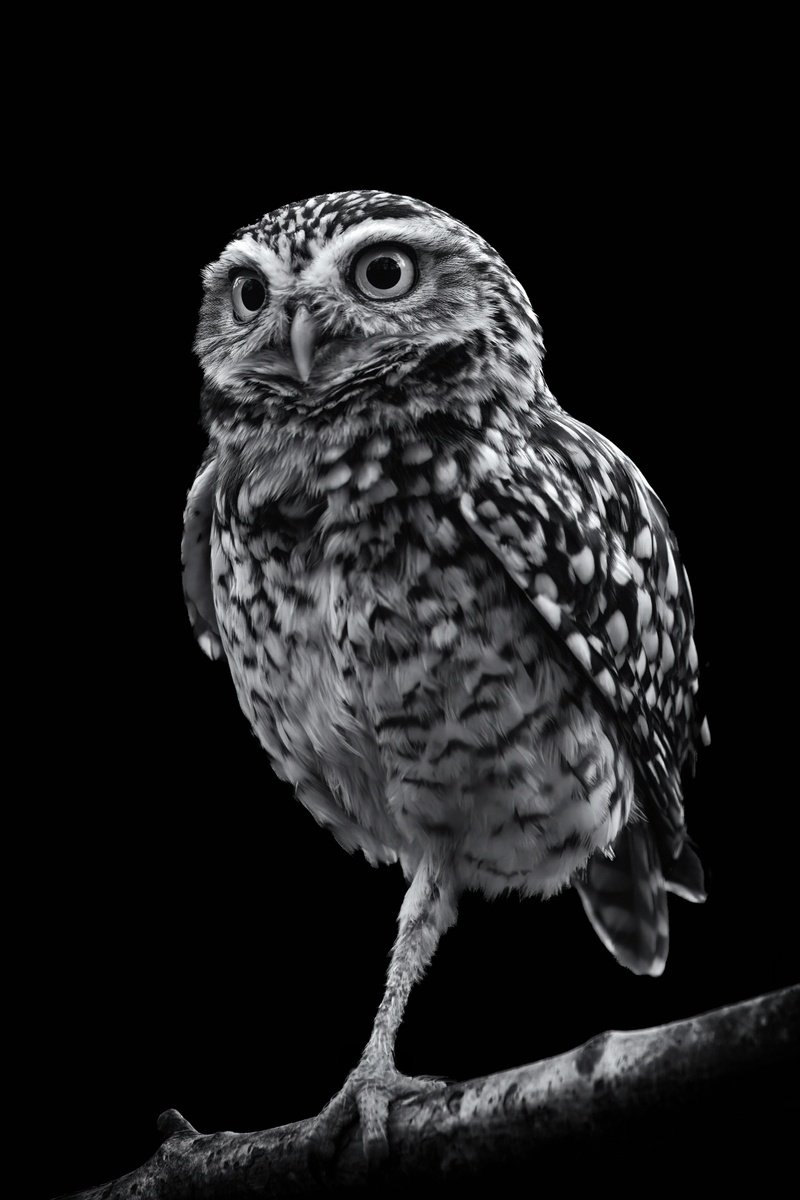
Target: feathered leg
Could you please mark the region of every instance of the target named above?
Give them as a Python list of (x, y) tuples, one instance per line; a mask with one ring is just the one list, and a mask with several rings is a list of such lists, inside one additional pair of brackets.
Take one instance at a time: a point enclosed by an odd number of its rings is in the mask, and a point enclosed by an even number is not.
[(456, 915), (456, 895), (443, 862), (424, 857), (416, 872), (400, 910), (398, 935), (394, 945), (384, 995), (375, 1018), (372, 1032), (359, 1063), (349, 1076), (340, 1092), (334, 1097), (316, 1119), (314, 1133), (327, 1158), (332, 1153), (341, 1134), (351, 1125), (356, 1113), (360, 1117), (365, 1154), (371, 1166), (384, 1159), (388, 1150), (387, 1127), (389, 1108), (394, 1100), (420, 1093), (440, 1085), (435, 1080), (415, 1079), (398, 1073), (394, 1061), (394, 1046), (408, 998), (414, 983), (422, 977), (434, 954), (441, 935), (454, 923)]

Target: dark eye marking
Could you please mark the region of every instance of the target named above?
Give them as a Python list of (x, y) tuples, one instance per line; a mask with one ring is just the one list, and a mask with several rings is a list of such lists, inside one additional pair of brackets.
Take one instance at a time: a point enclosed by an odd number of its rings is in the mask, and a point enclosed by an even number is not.
[(229, 270), (228, 277), (231, 284), (231, 301), (235, 316), (238, 321), (242, 322), (251, 320), (267, 304), (268, 294), (267, 285), (262, 276), (255, 270), (242, 267), (234, 267)]

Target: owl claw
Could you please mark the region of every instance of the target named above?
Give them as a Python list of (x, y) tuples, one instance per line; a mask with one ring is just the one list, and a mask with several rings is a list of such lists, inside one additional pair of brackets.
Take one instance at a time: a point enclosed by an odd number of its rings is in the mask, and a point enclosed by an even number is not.
[(447, 1086), (444, 1082), (430, 1077), (411, 1077), (403, 1075), (391, 1067), (382, 1066), (379, 1070), (367, 1064), (360, 1064), (350, 1075), (340, 1091), (313, 1121), (309, 1136), (309, 1148), (312, 1159), (321, 1167), (329, 1167), (335, 1159), (343, 1139), (357, 1119), (360, 1123), (362, 1144), (368, 1172), (379, 1170), (387, 1161), (389, 1154), (388, 1120), (391, 1107), (395, 1101), (424, 1095)]

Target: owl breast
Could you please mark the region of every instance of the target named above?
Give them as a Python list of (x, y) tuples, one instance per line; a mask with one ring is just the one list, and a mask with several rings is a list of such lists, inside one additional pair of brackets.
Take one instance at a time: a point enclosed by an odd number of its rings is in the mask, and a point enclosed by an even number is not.
[(592, 687), (539, 625), (537, 616), (488, 553), (443, 505), (423, 499), (383, 509), (380, 521), (335, 526), (308, 513), (302, 523), (274, 511), (257, 526), (217, 525), (212, 542), (217, 615), (240, 702), (279, 774), (296, 785), (299, 798), (347, 844), (357, 844), (377, 858), (399, 858), (409, 872), (430, 843), (438, 843), (451, 855), (463, 886), (494, 895), (508, 889), (548, 895), (564, 885), (595, 849), (608, 846), (630, 814), (633, 792), (631, 764), (613, 719), (597, 707)]

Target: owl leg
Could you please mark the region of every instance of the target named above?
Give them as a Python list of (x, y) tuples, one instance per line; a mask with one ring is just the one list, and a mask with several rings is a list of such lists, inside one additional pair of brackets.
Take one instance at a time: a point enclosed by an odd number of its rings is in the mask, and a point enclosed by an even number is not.
[(414, 983), (422, 977), (433, 956), (441, 936), (456, 920), (456, 895), (443, 863), (424, 858), (409, 888), (400, 911), (398, 936), (394, 945), (384, 995), (376, 1015), (371, 1035), (357, 1067), (352, 1071), (341, 1090), (329, 1103), (316, 1120), (313, 1134), (322, 1140), (325, 1158), (335, 1153), (336, 1143), (358, 1114), (360, 1119), (365, 1156), (371, 1167), (384, 1160), (388, 1150), (387, 1125), (390, 1106), (394, 1100), (420, 1094), (442, 1085), (434, 1080), (410, 1078), (398, 1072), (394, 1062), (394, 1045), (409, 995)]

